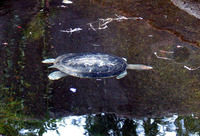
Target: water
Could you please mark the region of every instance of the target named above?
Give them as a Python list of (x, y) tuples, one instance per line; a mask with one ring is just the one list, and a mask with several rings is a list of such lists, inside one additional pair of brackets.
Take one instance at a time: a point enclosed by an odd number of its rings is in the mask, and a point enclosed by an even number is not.
[[(11, 135), (44, 135), (74, 135), (89, 135), (93, 136), (104, 135), (118, 136), (141, 135), (199, 135), (199, 73), (200, 50), (199, 45), (199, 20), (193, 16), (175, 6), (171, 1), (149, 1), (145, 0), (123, 1), (101, 1), (95, 0), (91, 1), (79, 0), (67, 5), (59, 1), (50, 1), (50, 12), (44, 9), (48, 8), (48, 3), (46, 6), (38, 1), (14, 1), (1, 1), (0, 12), (0, 40), (1, 44), (0, 49), (0, 86), (1, 90), (0, 111), (0, 134)], [(54, 58), (62, 54), (75, 52), (76, 53), (89, 52), (98, 52), (112, 54), (117, 56), (126, 58), (129, 64), (143, 64), (152, 66), (154, 70), (146, 71), (141, 71), (127, 70), (128, 74), (123, 78), (118, 81), (115, 77), (103, 79), (84, 79), (68, 76), (56, 81), (50, 81), (47, 75), (56, 69), (49, 69), (48, 65), (40, 63), (47, 58)]]

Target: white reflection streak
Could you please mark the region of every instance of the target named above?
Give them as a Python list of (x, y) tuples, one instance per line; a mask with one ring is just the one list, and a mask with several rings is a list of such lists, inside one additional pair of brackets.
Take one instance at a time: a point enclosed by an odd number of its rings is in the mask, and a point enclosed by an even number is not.
[(171, 60), (172, 60), (172, 59), (165, 57), (161, 57), (157, 55), (157, 52), (154, 52), (155, 56), (160, 59)]
[(62, 32), (66, 32), (72, 34), (74, 32), (81, 31), (83, 29), (81, 28), (75, 28), (73, 29), (71, 28), (67, 30), (59, 30)]
[[(122, 16), (115, 14), (116, 18), (111, 18), (101, 19), (101, 18), (96, 21), (89, 23), (88, 24), (92, 30), (97, 31), (95, 30), (100, 30), (108, 28), (108, 24), (112, 22), (113, 21), (119, 21), (132, 19), (133, 20), (141, 20), (144, 18), (140, 17), (128, 17)], [(98, 27), (96, 29), (93, 25), (96, 23), (98, 23)]]
[(78, 90), (75, 88), (70, 88), (70, 91), (74, 93)]
[(63, 0), (62, 3), (67, 4), (72, 4), (73, 2), (69, 0)]
[(185, 65), (184, 68), (186, 68), (188, 70), (192, 71), (200, 69), (200, 66), (196, 68), (191, 68)]

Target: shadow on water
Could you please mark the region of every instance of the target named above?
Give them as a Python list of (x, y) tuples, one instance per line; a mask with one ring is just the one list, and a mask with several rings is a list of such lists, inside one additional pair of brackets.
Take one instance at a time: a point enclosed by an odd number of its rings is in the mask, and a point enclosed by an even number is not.
[[(83, 129), (80, 135), (123, 135), (127, 136), (132, 135), (162, 135), (169, 134), (186, 135), (199, 133), (199, 102), (200, 98), (199, 75), (200, 50), (199, 43), (199, 20), (191, 15), (175, 6), (171, 1), (149, 1), (145, 0), (107, 1), (89, 0), (91, 1), (80, 0), (68, 5), (64, 4), (60, 1), (53, 0), (49, 2), (50, 7), (46, 5), (48, 1), (41, 1), (37, 0), (29, 1), (15, 1), (3, 0), (0, 6), (0, 40), (1, 44), (0, 49), (0, 86), (1, 90), (0, 97), (0, 134), (11, 135), (48, 135), (50, 130), (54, 130), (63, 135), (61, 128), (64, 123), (65, 127), (69, 133), (72, 127), (78, 126)], [(153, 70), (149, 71), (140, 71), (128, 70), (128, 75), (122, 79), (118, 80), (116, 78), (98, 79), (84, 79), (68, 76), (56, 81), (50, 81), (47, 76), (55, 69), (48, 69), (48, 66), (41, 63), (45, 58), (54, 58), (60, 55), (73, 52), (75, 53), (90, 52), (98, 52), (112, 54), (121, 57), (126, 57), (128, 64), (144, 64), (153, 66)], [(42, 10), (47, 8), (51, 9)]]

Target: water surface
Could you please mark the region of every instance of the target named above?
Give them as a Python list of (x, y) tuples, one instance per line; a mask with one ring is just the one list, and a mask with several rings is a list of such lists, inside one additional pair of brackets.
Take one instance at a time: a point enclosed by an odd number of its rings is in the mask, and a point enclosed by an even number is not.
[[(62, 1), (51, 1), (49, 11), (47, 5), (35, 0), (31, 2), (25, 1), (16, 2), (10, 1), (3, 1), (0, 8), (0, 40), (1, 44), (0, 49), (0, 67), (1, 107), (0, 114), (1, 118), (0, 133), (10, 135), (28, 135), (28, 133), (42, 135), (49, 134), (44, 131), (51, 130), (55, 132), (60, 130), (60, 134), (64, 135), (58, 127), (60, 120), (68, 122), (66, 128), (70, 129), (70, 126), (80, 127), (80, 135), (127, 135), (180, 135), (199, 134), (199, 94), (200, 88), (199, 79), (200, 69), (198, 69), (200, 60), (199, 35), (199, 29), (200, 23), (198, 19), (177, 7), (170, 1), (154, 1), (150, 2), (146, 0), (122, 1), (100, 1), (96, 0), (90, 1), (80, 0), (68, 5), (63, 4)], [(86, 52), (96, 52), (112, 54), (117, 56), (126, 58), (128, 64), (144, 64), (153, 66), (153, 70), (147, 71), (142, 71), (128, 70), (127, 76), (119, 80), (113, 77), (104, 79), (83, 79), (69, 76), (56, 81), (50, 81), (47, 75), (56, 69), (49, 69), (48, 65), (40, 63), (47, 58), (53, 58), (66, 53), (84, 53)], [(74, 132), (79, 130), (74, 129)], [(29, 129), (33, 131), (26, 131)]]

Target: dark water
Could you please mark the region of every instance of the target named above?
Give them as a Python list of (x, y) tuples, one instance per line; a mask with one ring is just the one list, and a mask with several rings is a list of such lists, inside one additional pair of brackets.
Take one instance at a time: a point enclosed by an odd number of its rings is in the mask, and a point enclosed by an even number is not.
[[(36, 0), (28, 1), (24, 0), (20, 1), (5, 0), (0, 2), (0, 40), (1, 44), (0, 49), (0, 108), (0, 134), (9, 135), (44, 135), (48, 136), (53, 135), (76, 135), (105, 136), (109, 135), (114, 136), (137, 136), (176, 135), (180, 136), (185, 135), (199, 135), (200, 127), (199, 113), (200, 105), (200, 85), (199, 81), (200, 69), (200, 35), (199, 30), (200, 20), (175, 6), (171, 1), (164, 1), (132, 0), (120, 1), (78, 0), (71, 4), (62, 4), (62, 1), (52, 0), (49, 4), (42, 1)], [(128, 70), (127, 76), (119, 80), (113, 77), (105, 79), (82, 79), (68, 76), (56, 81), (49, 81), (48, 74), (56, 70), (48, 69), (48, 65), (40, 63), (45, 59), (53, 58), (66, 53), (83, 53), (85, 52), (98, 52), (112, 54), (121, 57), (126, 57), (128, 64), (144, 64), (152, 66), (154, 70), (142, 71)], [(69, 32), (71, 27), (72, 33)]]

